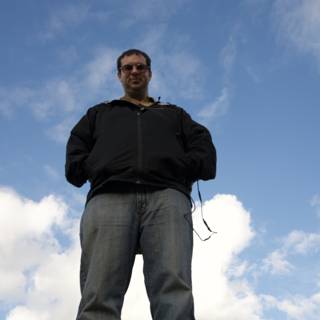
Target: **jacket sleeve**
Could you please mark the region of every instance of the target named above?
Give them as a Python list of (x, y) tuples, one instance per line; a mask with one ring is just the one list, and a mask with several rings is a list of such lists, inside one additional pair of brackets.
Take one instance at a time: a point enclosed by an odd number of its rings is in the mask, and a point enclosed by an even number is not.
[(190, 171), (190, 177), (193, 182), (199, 179), (205, 180), (214, 179), (216, 175), (216, 150), (211, 137), (210, 133), (207, 128), (203, 126), (195, 121), (191, 119), (190, 115), (182, 109), (182, 134), (184, 139), (184, 143), (187, 155), (187, 160)]
[(85, 161), (89, 155), (91, 151), (93, 146), (93, 142), (92, 129), (90, 123), (89, 114), (89, 110), (86, 115), (84, 115), (71, 131), (69, 139), (67, 143), (66, 151), (66, 155), (65, 174), (67, 180), (72, 184), (78, 187), (80, 187), (86, 182), (88, 178), (85, 166)]

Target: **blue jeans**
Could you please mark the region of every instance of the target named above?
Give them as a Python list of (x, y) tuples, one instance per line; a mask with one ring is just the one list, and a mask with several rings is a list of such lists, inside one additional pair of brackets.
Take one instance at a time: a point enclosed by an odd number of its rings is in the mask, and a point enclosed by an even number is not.
[(179, 191), (172, 189), (153, 190), (147, 187), (139, 186), (125, 193), (111, 192), (96, 195), (88, 203), (81, 219), (80, 230), (80, 237), (82, 250), (80, 274), (80, 283), (82, 296), (78, 312), (77, 320), (121, 320), (121, 311), (125, 294), (129, 285), (136, 253), (138, 248), (143, 255), (144, 265), (143, 269), (146, 288), (150, 304), (152, 318), (156, 320), (194, 320), (194, 308), (191, 277), (191, 266), (193, 243), (193, 234), (190, 222), (191, 207), (189, 198)]

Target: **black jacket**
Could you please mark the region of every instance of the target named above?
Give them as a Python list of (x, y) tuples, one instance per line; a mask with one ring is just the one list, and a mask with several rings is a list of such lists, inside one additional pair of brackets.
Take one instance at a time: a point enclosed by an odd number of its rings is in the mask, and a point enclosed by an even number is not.
[(92, 185), (88, 195), (88, 200), (111, 182), (120, 182), (133, 183), (158, 187), (171, 187), (190, 195), (192, 183), (199, 179), (207, 180), (215, 178), (216, 166), (216, 152), (209, 131), (204, 127), (196, 122), (181, 108), (170, 104), (165, 105), (158, 102), (149, 107), (140, 107), (124, 100), (114, 100), (107, 103), (102, 103), (89, 109), (72, 130), (67, 144), (66, 161), (66, 177), (69, 182), (80, 188), (88, 179)]

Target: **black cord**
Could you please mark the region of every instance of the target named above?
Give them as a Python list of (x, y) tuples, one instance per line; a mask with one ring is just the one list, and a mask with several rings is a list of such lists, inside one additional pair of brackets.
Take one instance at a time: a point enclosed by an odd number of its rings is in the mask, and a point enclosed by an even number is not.
[[(187, 220), (190, 225), (201, 241), (205, 241), (209, 240), (214, 233), (218, 233), (216, 231), (212, 231), (208, 224), (204, 218), (203, 211), (203, 205), (202, 198), (199, 186), (199, 182), (197, 179), (197, 187), (198, 195), (200, 202), (200, 207), (201, 215), (203, 222), (206, 227), (210, 232), (211, 233), (208, 237), (203, 239), (199, 234), (193, 227), (192, 219), (190, 222), (187, 218)], [(195, 202), (194, 201), (191, 196), (192, 209), (190, 217), (195, 212), (196, 208)], [(188, 213), (184, 216), (187, 217)]]

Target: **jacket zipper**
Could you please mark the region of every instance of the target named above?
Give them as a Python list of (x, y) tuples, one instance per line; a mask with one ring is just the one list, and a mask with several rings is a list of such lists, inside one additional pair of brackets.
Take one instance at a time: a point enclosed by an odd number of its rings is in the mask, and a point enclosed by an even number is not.
[(144, 109), (142, 106), (137, 112), (137, 134), (138, 146), (137, 150), (138, 154), (137, 161), (138, 161), (137, 166), (137, 178), (136, 183), (139, 184), (141, 183), (140, 176), (140, 175), (142, 171), (142, 137), (141, 118), (142, 112)]

